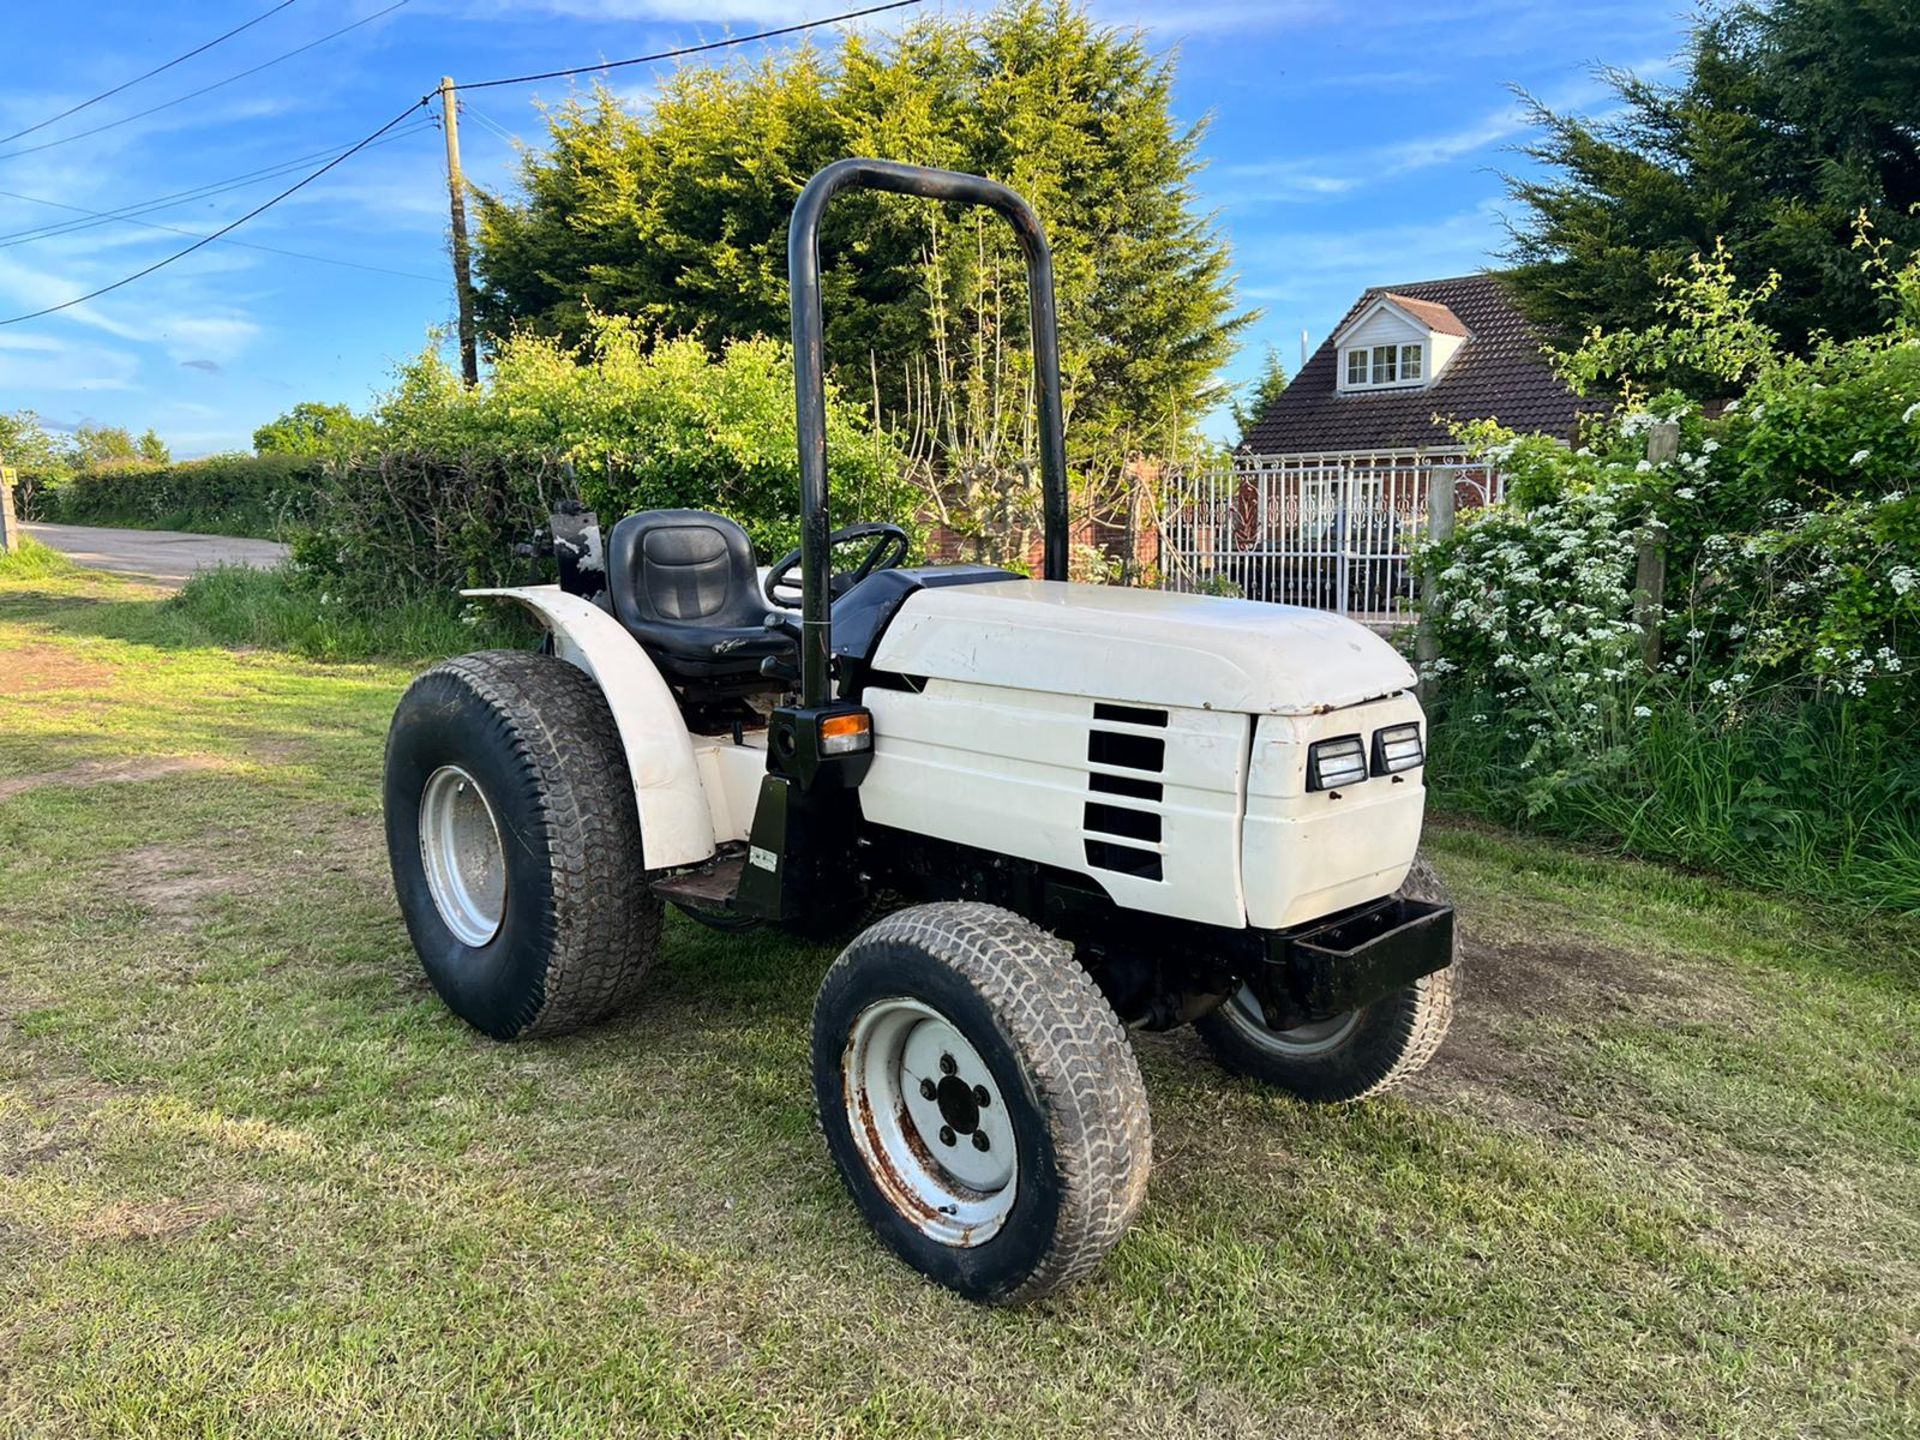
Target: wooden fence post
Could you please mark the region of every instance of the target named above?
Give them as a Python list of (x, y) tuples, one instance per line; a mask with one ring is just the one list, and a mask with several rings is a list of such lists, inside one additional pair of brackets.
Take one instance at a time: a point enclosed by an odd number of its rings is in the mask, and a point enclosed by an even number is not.
[[(1666, 574), (1665, 543), (1668, 537), (1667, 526), (1655, 519), (1638, 531), (1636, 573), (1633, 597), (1633, 621), (1640, 627), (1643, 664), (1648, 673), (1657, 673), (1661, 660)], [(1675, 460), (1679, 450), (1680, 426), (1676, 421), (1654, 423), (1648, 430), (1645, 454), (1650, 463), (1657, 465)]]
[(0, 553), (13, 553), (19, 550), (22, 533), (15, 506), (14, 488), (16, 480), (16, 472), (12, 467), (0, 466)]
[[(1428, 541), (1437, 544), (1450, 538), (1455, 531), (1457, 467), (1437, 466), (1429, 469), (1427, 487)], [(1438, 645), (1429, 611), (1438, 594), (1438, 582), (1430, 567), (1426, 567), (1421, 579), (1422, 614), (1416, 639), (1416, 657), (1423, 672), (1438, 656)]]
[(1656, 520), (1648, 523), (1638, 532), (1636, 576), (1632, 600), (1634, 621), (1641, 629), (1641, 650), (1644, 666), (1649, 673), (1656, 673), (1660, 667), (1666, 574), (1665, 542), (1668, 534), (1666, 525)]

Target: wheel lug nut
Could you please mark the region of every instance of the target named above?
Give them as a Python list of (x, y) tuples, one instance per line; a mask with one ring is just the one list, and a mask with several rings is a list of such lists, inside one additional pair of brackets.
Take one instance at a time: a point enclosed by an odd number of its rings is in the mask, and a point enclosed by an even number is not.
[(927, 1078), (923, 1078), (920, 1082), (920, 1093), (924, 1099), (933, 1100), (936, 1096), (937, 1090), (934, 1082)]
[(984, 1152), (990, 1149), (990, 1140), (985, 1130), (976, 1130), (972, 1137), (974, 1148), (979, 1151)]
[(943, 1054), (939, 1062), (939, 1068), (944, 1075), (952, 1075), (956, 1073), (957, 1064), (951, 1055)]
[(952, 1146), (956, 1143), (956, 1134), (950, 1126), (943, 1125), (939, 1132), (939, 1139), (943, 1145)]
[(973, 1091), (973, 1097), (977, 1106), (982, 1109), (989, 1108), (991, 1099), (990, 1094), (983, 1085), (976, 1085)]

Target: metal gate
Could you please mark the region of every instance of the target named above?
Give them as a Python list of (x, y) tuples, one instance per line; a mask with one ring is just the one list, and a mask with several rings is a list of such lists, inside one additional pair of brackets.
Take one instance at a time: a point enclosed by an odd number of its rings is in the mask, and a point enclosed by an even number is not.
[(1437, 457), (1413, 450), (1375, 453), (1236, 457), (1232, 465), (1175, 474), (1165, 486), (1160, 558), (1167, 589), (1235, 594), (1246, 598), (1335, 610), (1378, 624), (1411, 620), (1415, 581), (1410, 559), (1416, 538), (1427, 530), (1428, 498), (1434, 483), (1453, 485), (1460, 508), (1497, 501), (1500, 483), (1457, 455)]

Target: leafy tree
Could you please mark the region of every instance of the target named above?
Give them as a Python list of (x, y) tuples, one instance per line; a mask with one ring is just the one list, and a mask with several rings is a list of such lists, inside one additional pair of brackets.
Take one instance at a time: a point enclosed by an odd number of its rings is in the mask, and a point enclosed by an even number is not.
[(9, 413), (0, 413), (0, 463), (15, 468), (24, 475), (43, 475), (64, 471), (69, 463), (65, 445), (45, 428), (36, 413), (29, 409)]
[(154, 429), (150, 427), (139, 438), (135, 446), (138, 459), (157, 464), (168, 464), (172, 459), (170, 449), (164, 442)]
[(140, 444), (126, 427), (81, 425), (73, 433), (70, 448), (74, 463), (83, 468), (134, 462), (143, 459)]
[[(605, 90), (552, 116), (550, 150), (525, 158), (520, 199), (480, 197), (481, 315), (496, 335), (528, 323), (573, 342), (593, 311), (632, 316), (662, 334), (692, 334), (714, 349), (729, 339), (787, 331), (786, 230), (796, 194), (815, 169), (846, 154), (870, 154), (991, 174), (1029, 195), (1047, 224), (1055, 253), (1066, 381), (1078, 452), (1160, 430), (1171, 416), (1190, 423), (1247, 317), (1232, 313), (1228, 254), (1192, 191), (1201, 131), (1171, 117), (1172, 62), (1153, 56), (1138, 33), (1097, 26), (1077, 3), (1015, 0), (986, 15), (931, 16), (892, 36), (850, 38), (832, 63), (805, 47), (754, 66), (682, 68), (644, 115), (629, 113)], [(1024, 278), (1011, 239), (997, 220), (896, 197), (860, 194), (837, 201), (824, 236), (829, 362), (846, 386), (943, 454), (943, 467), (1032, 453), (1024, 422), (1031, 379), (1019, 352), (1026, 335)]]
[(1253, 428), (1272, 406), (1290, 382), (1276, 346), (1270, 344), (1266, 347), (1260, 371), (1241, 393), (1233, 396), (1229, 403), (1237, 434), (1237, 444), (1245, 444)]
[[(721, 510), (743, 523), (764, 557), (797, 545), (799, 496), (793, 476), (796, 447), (793, 370), (787, 346), (767, 338), (728, 342), (717, 358), (689, 336), (653, 343), (631, 319), (593, 316), (581, 345), (523, 332), (502, 343), (481, 385), (466, 388), (434, 347), (405, 366), (378, 408), (381, 450), (439, 459), (444, 469), (489, 458), (537, 456), (574, 465), (578, 496), (600, 511), (608, 524), (634, 510), (688, 506)], [(858, 406), (828, 387), (829, 477), (839, 512), (849, 518), (893, 520), (910, 516), (912, 501), (886, 439), (871, 432)], [(373, 460), (361, 460), (339, 479), (349, 487), (378, 470)], [(379, 482), (371, 486), (377, 508), (395, 504)], [(410, 515), (405, 523), (430, 527), (438, 522), (430, 515)], [(385, 508), (378, 508), (368, 530), (378, 530)]]
[(301, 402), (275, 420), (257, 429), (253, 435), (254, 450), (261, 455), (273, 453), (317, 457), (336, 457), (344, 455), (373, 439), (378, 434), (378, 426), (372, 419), (358, 415), (347, 405), (312, 402)]
[(1751, 0), (1708, 11), (1694, 26), (1684, 79), (1673, 85), (1651, 83), (1620, 70), (1603, 71), (1621, 105), (1616, 117), (1597, 122), (1534, 107), (1540, 135), (1525, 151), (1547, 169), (1541, 178), (1509, 178), (1510, 193), (1526, 207), (1507, 255), (1519, 265), (1513, 277), (1525, 308), (1567, 341), (1597, 326), (1609, 331), (1636, 330), (1658, 321), (1663, 280), (1684, 275), (1690, 260), (1725, 242), (1749, 286), (1775, 271), (1781, 279), (1760, 307), (1760, 317), (1798, 351), (1817, 330), (1843, 338), (1873, 333), (1888, 320), (1886, 297), (1871, 284), (1852, 249), (1854, 225), (1862, 213), (1902, 255), (1920, 243), (1920, 10), (1904, 0)]

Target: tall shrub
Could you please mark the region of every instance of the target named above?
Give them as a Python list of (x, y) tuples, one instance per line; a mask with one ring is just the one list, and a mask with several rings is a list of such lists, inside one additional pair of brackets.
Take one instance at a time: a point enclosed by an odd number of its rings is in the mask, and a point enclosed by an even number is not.
[[(528, 561), (515, 555), (562, 498), (580, 498), (599, 512), (606, 526), (641, 508), (716, 509), (743, 524), (764, 559), (797, 545), (799, 508), (793, 369), (786, 347), (771, 340), (733, 342), (715, 356), (689, 338), (652, 343), (631, 321), (593, 316), (579, 345), (524, 332), (505, 341), (480, 386), (467, 389), (434, 348), (403, 366), (377, 410), (379, 443), (332, 467), (311, 534), (297, 548), (302, 566), (329, 590), (361, 602), (386, 593), (416, 595), (529, 576)], [(835, 519), (911, 522), (914, 498), (892, 446), (869, 429), (858, 409), (830, 388), (828, 399), (829, 476)]]
[[(1564, 366), (1580, 386), (1611, 385), (1626, 407), (1590, 430), (1579, 449), (1474, 426), (1464, 438), (1511, 479), (1509, 503), (1466, 518), (1455, 538), (1422, 557), (1437, 586), (1428, 614), (1442, 657), (1433, 665), (1436, 775), (1458, 804), (1575, 833), (1616, 838), (1646, 852), (1844, 890), (1868, 874), (1875, 899), (1920, 908), (1920, 715), (1911, 680), (1920, 658), (1920, 265), (1893, 271), (1868, 241), (1866, 271), (1896, 317), (1883, 333), (1788, 354), (1759, 317), (1756, 292), (1738, 287), (1723, 257), (1696, 258), (1688, 277), (1670, 286), (1662, 321), (1639, 331), (1596, 333)], [(1658, 673), (1645, 672), (1633, 600), (1637, 534), (1652, 521), (1662, 525), (1668, 573)], [(1661, 386), (1677, 373), (1714, 376), (1735, 395), (1713, 417)], [(1647, 427), (1662, 420), (1680, 425), (1678, 455), (1658, 463), (1645, 458)]]

